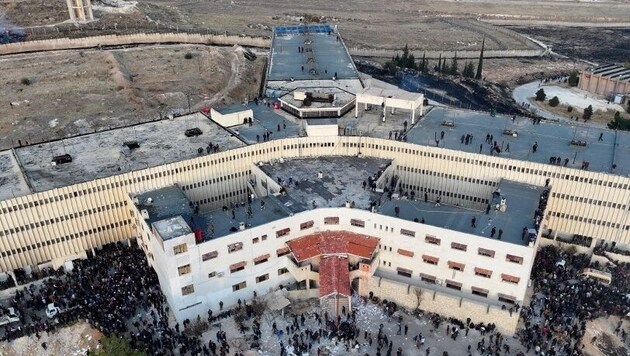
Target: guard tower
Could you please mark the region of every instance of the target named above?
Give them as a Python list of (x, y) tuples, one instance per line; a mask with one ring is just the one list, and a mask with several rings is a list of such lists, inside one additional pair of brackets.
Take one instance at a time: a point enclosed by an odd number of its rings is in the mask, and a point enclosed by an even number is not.
[(70, 17), (71, 20), (77, 22), (86, 22), (94, 20), (91, 4), (91, 0), (66, 0)]

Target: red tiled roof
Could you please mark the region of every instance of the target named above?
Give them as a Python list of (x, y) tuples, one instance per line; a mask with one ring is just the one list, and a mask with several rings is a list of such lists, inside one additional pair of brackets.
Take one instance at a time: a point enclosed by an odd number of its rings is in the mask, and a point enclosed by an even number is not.
[(312, 234), (287, 242), (287, 243), (296, 259), (299, 262), (324, 254), (348, 254), (367, 259), (371, 259), (373, 253), (380, 239), (374, 237), (343, 231), (326, 231)]
[(319, 266), (320, 284), (320, 297), (324, 297), (332, 294), (337, 293), (347, 296), (351, 296), (349, 275), (349, 268), (348, 259), (346, 258), (335, 256), (323, 257)]

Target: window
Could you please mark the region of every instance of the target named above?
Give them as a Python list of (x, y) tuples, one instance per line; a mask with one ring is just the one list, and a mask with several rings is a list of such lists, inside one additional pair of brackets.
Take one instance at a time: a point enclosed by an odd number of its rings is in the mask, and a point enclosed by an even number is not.
[(269, 279), (269, 274), (263, 274), (265, 275), (257, 276), (256, 279), (256, 283), (259, 283), (265, 281)]
[(363, 220), (355, 219), (351, 219), (350, 222), (352, 226), (361, 227), (365, 227), (365, 222)]
[(324, 220), (324, 224), (327, 225), (338, 225), (339, 223), (339, 217), (325, 217)]
[(202, 255), (202, 261), (206, 261), (218, 257), (218, 252), (216, 251), (211, 251), (213, 252), (209, 252)]
[(194, 285), (190, 284), (192, 285), (188, 285), (181, 288), (182, 294), (183, 296), (188, 295), (194, 293)]
[(500, 293), (498, 293), (498, 299), (499, 301), (511, 304), (515, 304), (516, 303), (516, 299), (515, 297)]
[(244, 270), (246, 263), (245, 261), (243, 261), (230, 265), (230, 271), (231, 273), (235, 273), (239, 271)]
[(402, 229), (400, 231), (401, 236), (402, 235), (411, 237), (415, 237), (415, 232), (410, 230)]
[(457, 250), (463, 251), (467, 251), (467, 245), (455, 242), (452, 242), (451, 244), (451, 248)]
[(478, 250), (478, 254), (480, 255), (494, 258), (495, 254), (495, 251), (482, 248), (479, 248)]
[(178, 254), (187, 252), (187, 244), (184, 243), (184, 244), (177, 245), (173, 247), (174, 254), (176, 255)]
[(426, 235), (425, 240), (426, 243), (437, 245), (440, 245), (441, 240), (435, 237), (436, 236)]
[(413, 273), (412, 271), (404, 268), (398, 267), (397, 269), (397, 273), (398, 275), (406, 277), (411, 278)]
[(267, 254), (259, 256), (254, 259), (254, 264), (257, 265), (267, 262), (270, 257), (270, 254)]
[(488, 290), (472, 286), (471, 288), (472, 292), (472, 294), (480, 296), (487, 298), (488, 294)]
[(179, 276), (180, 276), (191, 273), (191, 268), (190, 264), (189, 264), (182, 266), (178, 267), (178, 272)]
[(261, 241), (266, 241), (267, 239), (267, 235), (266, 234), (261, 236)]
[(491, 278), (492, 272), (491, 270), (483, 269), (484, 268), (475, 267), (474, 272), (475, 270), (475, 275), (487, 278)]
[(288, 254), (290, 251), (289, 247), (282, 247), (284, 248), (277, 249), (277, 256), (280, 257)]
[(429, 264), (436, 265), (438, 264), (440, 258), (428, 255), (422, 255), (422, 258), (424, 262)]
[(461, 291), (462, 285), (461, 283), (454, 281), (450, 280), (446, 280), (445, 286), (448, 288)]
[(247, 286), (245, 281), (241, 282), (232, 286), (233, 290), (233, 292), (235, 292), (242, 289), (246, 288)]
[(228, 245), (228, 253), (230, 253), (238, 251), (243, 249), (243, 244), (242, 242), (238, 242), (236, 243), (235, 243)]
[(290, 232), (290, 228), (286, 228), (281, 230), (276, 231), (276, 235), (278, 239), (279, 238), (288, 235)]
[(518, 256), (509, 254), (507, 254), (506, 257), (506, 261), (514, 263), (521, 264), (523, 263), (523, 257)]
[(413, 257), (414, 256), (414, 252), (412, 251), (401, 249), (399, 249), (397, 250), (398, 254), (409, 257)]
[(453, 261), (448, 261), (448, 265), (451, 269), (459, 271), (463, 271), (465, 267), (465, 264)]
[(435, 276), (427, 275), (429, 274), (420, 273), (421, 280), (428, 283), (435, 284), (436, 284), (436, 278)]
[(257, 244), (259, 242), (259, 238), (257, 237), (255, 238), (253, 238), (252, 241), (253, 244)]
[(520, 277), (514, 276), (507, 274), (504, 273), (500, 275), (503, 282), (518, 284), (520, 280)]
[(212, 273), (211, 271), (208, 275), (208, 278), (213, 278), (217, 276), (217, 274), (214, 270)]
[(287, 273), (289, 272), (287, 268), (281, 268), (279, 269), (278, 270), (278, 275), (282, 275)]
[(300, 224), (300, 230), (303, 230), (308, 229), (314, 226), (314, 221), (312, 220)]

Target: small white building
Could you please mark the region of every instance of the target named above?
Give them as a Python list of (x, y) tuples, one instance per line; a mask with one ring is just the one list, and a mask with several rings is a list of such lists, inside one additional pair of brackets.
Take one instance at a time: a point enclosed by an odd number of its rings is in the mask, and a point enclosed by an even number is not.
[(321, 119), (309, 119), (305, 120), (304, 125), (305, 130), (307, 135), (312, 137), (317, 136), (338, 136), (339, 132), (339, 128), (337, 119), (327, 119), (323, 118)]
[(423, 114), (424, 94), (409, 92), (398, 89), (392, 89), (373, 87), (367, 87), (356, 94), (355, 119), (359, 114), (359, 108), (360, 104), (364, 104), (364, 110), (368, 110), (368, 105), (378, 106), (383, 108), (383, 121), (385, 121), (387, 114), (388, 107), (392, 114), (398, 109), (410, 111), (411, 117), (411, 123), (414, 125), (417, 111), (421, 117)]
[(254, 119), (253, 110), (242, 104), (235, 104), (226, 106), (219, 109), (211, 108), (211, 119), (220, 125), (224, 127), (228, 127), (240, 125), (246, 123), (250, 119)]

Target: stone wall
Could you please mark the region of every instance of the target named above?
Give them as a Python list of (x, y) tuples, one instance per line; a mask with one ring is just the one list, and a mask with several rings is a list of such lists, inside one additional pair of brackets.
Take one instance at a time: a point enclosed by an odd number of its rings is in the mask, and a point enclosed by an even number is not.
[[(448, 59), (453, 58), (456, 54), (458, 59), (475, 59), (479, 58), (479, 51), (412, 51), (417, 61), (425, 55), (429, 59), (447, 58)], [(523, 50), (484, 50), (484, 58), (501, 58), (524, 57), (538, 57), (547, 53), (546, 49), (540, 48), (541, 49)], [(348, 50), (352, 56), (373, 57), (391, 58), (403, 52), (399, 50), (381, 49), (364, 49), (355, 47)]]
[[(499, 331), (506, 335), (511, 335), (515, 334), (517, 326), (519, 313), (513, 312), (511, 317), (507, 310), (501, 310), (500, 306), (490, 304), (486, 304), (417, 286), (402, 283), (375, 276), (368, 280), (369, 288), (360, 288), (360, 292), (366, 290), (373, 292), (376, 297), (396, 302), (399, 305), (409, 309), (414, 309), (418, 306), (417, 299), (416, 290), (423, 290), (419, 309), (439, 314), (445, 317), (453, 317), (463, 321), (469, 318), (475, 323), (483, 322), (486, 323), (495, 323)], [(362, 279), (360, 283), (364, 283)]]
[(20, 42), (0, 45), (0, 55), (4, 55), (31, 52), (72, 49), (77, 49), (92, 48), (102, 46), (113, 46), (143, 44), (164, 43), (180, 43), (214, 45), (223, 45), (227, 46), (236, 45), (268, 48), (272, 40), (263, 38), (217, 35), (188, 34), (184, 33), (160, 33), (150, 34), (140, 33), (142, 34), (124, 35), (109, 35), (79, 38), (66, 38)]

